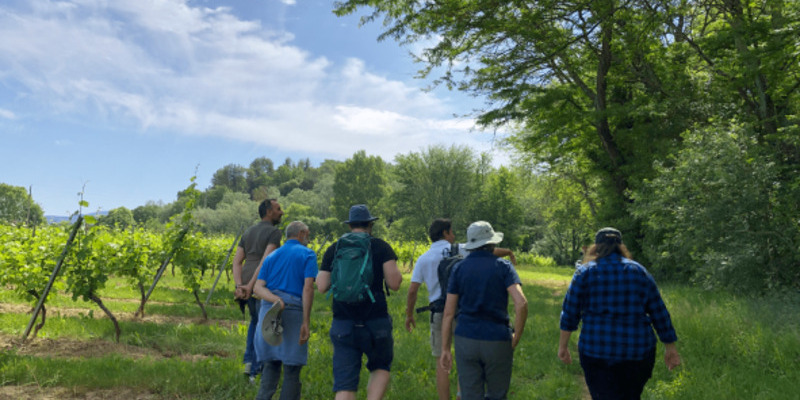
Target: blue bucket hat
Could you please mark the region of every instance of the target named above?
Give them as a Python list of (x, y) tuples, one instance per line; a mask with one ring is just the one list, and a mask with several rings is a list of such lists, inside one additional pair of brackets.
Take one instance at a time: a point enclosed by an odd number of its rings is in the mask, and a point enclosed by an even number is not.
[(366, 205), (362, 204), (358, 204), (351, 207), (349, 213), (349, 219), (343, 223), (348, 224), (358, 222), (370, 222), (374, 221), (378, 219), (378, 217), (373, 217), (370, 213)]

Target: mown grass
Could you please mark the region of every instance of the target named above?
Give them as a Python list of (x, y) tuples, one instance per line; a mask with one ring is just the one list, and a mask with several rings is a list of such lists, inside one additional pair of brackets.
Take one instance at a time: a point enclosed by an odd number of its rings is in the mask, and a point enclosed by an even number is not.
[[(157, 324), (128, 318), (121, 321), (121, 344), (144, 350), (140, 356), (111, 352), (95, 357), (70, 357), (27, 354), (15, 346), (0, 352), (0, 385), (33, 385), (41, 387), (69, 387), (84, 391), (113, 388), (130, 388), (165, 398), (193, 399), (254, 398), (257, 388), (246, 383), (240, 371), (247, 324), (232, 299), (230, 286), (223, 277), (208, 309), (210, 321), (203, 321), (193, 296), (182, 288), (180, 278), (166, 273), (147, 305), (146, 314), (162, 317)], [(762, 298), (741, 297), (678, 286), (665, 286), (661, 288), (678, 331), (684, 365), (669, 373), (660, 358), (645, 391), (644, 399), (795, 399), (800, 391), (800, 314), (800, 296), (792, 294)], [(579, 364), (563, 365), (557, 360), (558, 321), (562, 297), (572, 273), (572, 268), (521, 268), (520, 273), (529, 303), (529, 316), (523, 340), (515, 353), (511, 399), (581, 399), (583, 390)], [(387, 299), (394, 320), (395, 357), (388, 399), (430, 399), (435, 397), (435, 360), (430, 354), (427, 314), (419, 314), (415, 331), (409, 333), (403, 328), (405, 299), (409, 276), (400, 291)], [(61, 340), (113, 342), (113, 327), (96, 306), (55, 293), (48, 301), (48, 321), (38, 337)], [(309, 363), (302, 373), (304, 399), (332, 399), (331, 347), (327, 332), (331, 317), (329, 300), (317, 294), (312, 318)], [(139, 293), (122, 280), (111, 279), (100, 295), (113, 312), (134, 312), (138, 306)], [(27, 313), (0, 313), (0, 335), (20, 337), (30, 317)], [(9, 291), (0, 291), (0, 303), (23, 303)], [(86, 312), (58, 315), (58, 308), (82, 308)], [(203, 286), (209, 288), (215, 277), (207, 276)], [(365, 387), (368, 376), (363, 370), (360, 385)]]

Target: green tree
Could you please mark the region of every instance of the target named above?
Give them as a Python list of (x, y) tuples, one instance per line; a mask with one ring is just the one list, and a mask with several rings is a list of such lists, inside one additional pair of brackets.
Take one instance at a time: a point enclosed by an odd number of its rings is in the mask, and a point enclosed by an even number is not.
[(23, 187), (16, 186), (0, 183), (0, 222), (7, 223), (25, 223), (31, 225), (41, 225), (45, 220), (43, 211), (40, 207)]
[(231, 189), (225, 186), (212, 186), (205, 191), (201, 197), (201, 205), (208, 208), (215, 209), (219, 203), (224, 197), (228, 193), (232, 193)]
[(274, 172), (274, 164), (272, 160), (266, 157), (260, 157), (253, 160), (246, 171), (246, 178), (248, 189), (248, 193), (251, 193), (260, 187), (268, 187), (272, 182), (272, 176)]
[(258, 202), (251, 201), (248, 194), (242, 193), (227, 192), (223, 197), (215, 209), (203, 207), (195, 210), (194, 215), (203, 232), (214, 234), (227, 234), (234, 235), (238, 234), (242, 226), (250, 226), (258, 220), (258, 211), (257, 213)]
[(113, 228), (125, 229), (134, 224), (134, 217), (133, 212), (125, 207), (119, 207), (109, 211), (107, 215), (103, 216), (98, 219), (98, 224), (107, 226)]
[(706, 288), (722, 286), (742, 290), (763, 290), (784, 286), (800, 288), (800, 258), (796, 250), (800, 242), (800, 228), (797, 223), (796, 198), (785, 198), (779, 177), (781, 172), (774, 154), (764, 151), (746, 127), (735, 126), (728, 128), (700, 130), (685, 133), (686, 149), (671, 162), (665, 162), (659, 168), (661, 174), (635, 193), (634, 213), (644, 221), (646, 247), (654, 271), (664, 276), (676, 278), (689, 278)]
[(152, 220), (158, 220), (160, 214), (163, 206), (149, 200), (145, 205), (136, 207), (132, 212), (134, 220), (137, 224), (142, 225)]
[(392, 202), (396, 211), (394, 217), (398, 226), (392, 228), (392, 232), (402, 237), (424, 241), (427, 236), (427, 228), (435, 218), (451, 218), (458, 232), (465, 232), (468, 224), (472, 207), (479, 202), (476, 187), (476, 177), (478, 166), (475, 153), (466, 146), (452, 146), (448, 148), (441, 146), (432, 146), (421, 152), (396, 156), (392, 176), (400, 185), (392, 194)]
[(247, 170), (242, 166), (235, 164), (230, 164), (219, 169), (213, 174), (212, 181), (212, 187), (216, 187), (221, 186), (226, 187), (232, 191), (246, 193), (248, 192), (248, 182), (245, 174)]
[(334, 211), (334, 217), (342, 221), (346, 220), (351, 206), (357, 204), (367, 204), (370, 209), (371, 213), (380, 215), (380, 209), (378, 205), (386, 194), (387, 184), (384, 161), (378, 156), (367, 156), (365, 150), (360, 150), (343, 163), (336, 166), (335, 171), (332, 206)]
[(472, 198), (470, 202), (472, 207), (473, 220), (484, 220), (490, 222), (495, 230), (505, 233), (502, 246), (517, 249), (522, 245), (523, 212), (519, 200), (519, 180), (513, 172), (505, 167), (501, 167), (488, 175), (486, 184), (480, 188), (480, 196)]

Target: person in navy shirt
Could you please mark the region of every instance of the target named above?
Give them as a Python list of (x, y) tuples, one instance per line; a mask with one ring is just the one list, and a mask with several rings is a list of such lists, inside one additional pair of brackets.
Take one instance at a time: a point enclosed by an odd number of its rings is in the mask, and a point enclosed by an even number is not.
[(586, 382), (593, 400), (617, 400), (640, 399), (645, 383), (650, 379), (655, 362), (656, 338), (653, 328), (666, 347), (664, 358), (669, 371), (681, 363), (676, 347), (677, 336), (669, 314), (653, 278), (644, 267), (634, 261), (622, 241), (622, 233), (615, 228), (603, 228), (595, 235), (595, 243), (586, 253), (584, 263), (577, 268), (563, 302), (560, 324), (561, 331), (558, 356), (564, 364), (570, 364), (572, 360), (568, 345), (572, 332), (578, 329), (579, 323), (583, 324), (578, 343), (579, 356)]
[[(449, 279), (442, 325), (442, 348), (439, 365), (447, 372), (452, 368), (451, 335), (455, 335), (454, 343), (459, 384), (462, 400), (505, 399), (510, 386), (514, 351), (521, 339), (528, 313), (527, 300), (521, 289), (521, 281), (511, 262), (500, 258), (493, 254), (496, 245), (502, 241), (503, 233), (494, 231), (488, 222), (478, 221), (468, 227), (465, 249), (471, 252), (466, 258), (454, 266)], [(514, 302), (515, 317), (512, 331), (508, 312), (508, 300), (509, 294)], [(456, 329), (451, 329), (458, 308)]]

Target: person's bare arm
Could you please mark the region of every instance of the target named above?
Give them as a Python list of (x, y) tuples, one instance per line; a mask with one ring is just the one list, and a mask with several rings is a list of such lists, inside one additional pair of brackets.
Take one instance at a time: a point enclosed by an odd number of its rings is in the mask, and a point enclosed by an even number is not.
[(517, 283), (508, 287), (507, 290), (511, 296), (514, 303), (515, 314), (514, 327), (514, 331), (512, 339), (512, 348), (516, 348), (520, 341), (523, 333), (528, 313), (527, 299), (521, 289), (521, 285)]
[(418, 290), (422, 283), (416, 282), (411, 282), (409, 287), (407, 296), (406, 315), (405, 326), (408, 332), (410, 332), (416, 327), (414, 314), (417, 298)]
[(439, 361), (441, 366), (444, 370), (449, 372), (452, 367), (452, 355), (451, 351), (452, 329), (453, 321), (458, 303), (459, 295), (450, 293), (448, 293), (446, 299), (445, 308), (443, 313), (442, 326), (442, 349), (441, 356)]
[(494, 255), (498, 257), (508, 257), (511, 263), (516, 266), (517, 262), (514, 254), (513, 251), (507, 248), (502, 248), (496, 247), (493, 252)]
[(314, 278), (305, 278), (302, 296), (303, 310), (303, 320), (300, 331), (299, 344), (302, 345), (307, 342), (310, 336), (310, 316), (314, 299)]
[(390, 260), (383, 263), (384, 278), (389, 288), (394, 291), (398, 291), (402, 282), (402, 275), (399, 270), (397, 265), (396, 260)]
[(253, 294), (259, 298), (267, 301), (273, 303), (280, 302), (282, 310), (285, 306), (281, 298), (270, 291), (266, 286), (266, 281), (258, 278), (254, 286), (254, 290)]
[(232, 270), (234, 281), (236, 286), (235, 295), (234, 293), (235, 298), (247, 299), (249, 297), (249, 293), (247, 293), (246, 286), (242, 281), (242, 276), (243, 262), (245, 258), (245, 253), (242, 247), (237, 246), (237, 249), (234, 255)]
[(569, 342), (572, 332), (570, 331), (561, 330), (559, 342), (558, 355), (559, 359), (565, 364), (571, 364), (572, 360), (570, 352), (568, 346)]
[(331, 283), (331, 275), (330, 271), (325, 271), (319, 270), (316, 280), (317, 290), (321, 293), (325, 293), (330, 289)]

